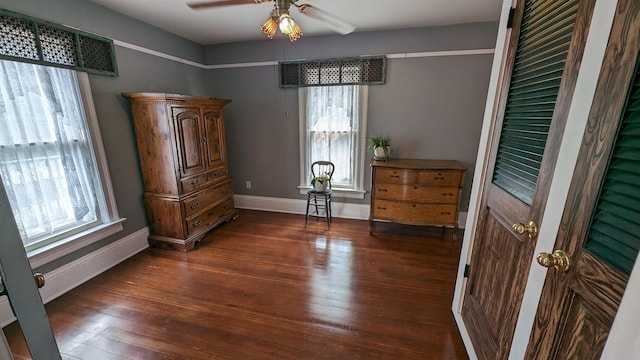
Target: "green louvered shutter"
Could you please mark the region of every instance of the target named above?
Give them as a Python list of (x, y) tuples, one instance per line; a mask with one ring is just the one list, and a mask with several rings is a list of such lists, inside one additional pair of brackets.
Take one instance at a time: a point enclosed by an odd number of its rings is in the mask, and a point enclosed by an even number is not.
[(521, 30), (517, 47), (515, 61), (508, 94), (503, 124), (493, 178), (493, 183), (527, 204), (531, 205), (534, 193), (550, 126), (577, 15), (579, 0), (526, 0)]
[(618, 268), (628, 275), (631, 271), (640, 248), (640, 71), (636, 70), (636, 75), (629, 92), (627, 103), (619, 128), (608, 167), (599, 196), (585, 244), (585, 248), (610, 264)]

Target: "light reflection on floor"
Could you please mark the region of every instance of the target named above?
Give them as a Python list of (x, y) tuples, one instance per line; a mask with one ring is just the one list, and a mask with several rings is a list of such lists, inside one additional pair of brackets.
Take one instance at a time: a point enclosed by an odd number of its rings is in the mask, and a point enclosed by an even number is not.
[(337, 239), (322, 235), (317, 235), (309, 239), (313, 254), (313, 262), (310, 270), (311, 278), (309, 282), (310, 286), (309, 312), (311, 317), (320, 324), (332, 326), (336, 330), (343, 328), (348, 328), (352, 321), (353, 290), (352, 278), (353, 260), (353, 249), (351, 241), (343, 239)]

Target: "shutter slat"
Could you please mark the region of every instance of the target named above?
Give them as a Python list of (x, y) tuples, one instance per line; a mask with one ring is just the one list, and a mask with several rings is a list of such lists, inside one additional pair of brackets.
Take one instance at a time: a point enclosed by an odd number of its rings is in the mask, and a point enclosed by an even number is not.
[[(599, 239), (606, 246), (613, 249), (618, 249), (621, 254), (633, 254), (633, 245), (635, 241), (635, 236), (615, 226), (610, 225), (605, 222), (599, 222), (593, 225), (593, 237)], [(606, 237), (614, 237), (620, 240), (615, 243), (611, 243), (606, 240)]]
[(550, 1), (526, 0), (525, 7), (505, 109), (493, 178), (493, 183), (527, 204), (531, 204), (551, 123), (569, 49), (578, 8), (578, 0), (560, 1), (556, 0)]
[[(566, 56), (563, 56), (559, 58), (557, 56), (554, 58), (548, 58), (532, 62), (519, 62), (517, 71), (514, 71), (512, 75), (512, 81), (522, 81), (531, 78), (542, 76), (549, 73), (553, 74), (560, 68), (564, 67), (565, 60)], [(565, 49), (565, 55), (567, 52)]]
[(628, 99), (614, 144), (613, 149), (600, 191), (585, 243), (583, 247), (603, 260), (629, 275), (640, 250), (640, 114), (637, 110), (640, 106), (640, 71), (636, 69), (636, 74), (633, 85), (629, 89)]

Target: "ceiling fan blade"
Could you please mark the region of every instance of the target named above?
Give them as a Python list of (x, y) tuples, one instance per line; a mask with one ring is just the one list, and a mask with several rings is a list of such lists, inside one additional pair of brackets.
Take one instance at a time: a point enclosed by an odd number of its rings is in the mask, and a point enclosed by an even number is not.
[(352, 25), (332, 14), (318, 8), (314, 6), (306, 4), (297, 5), (299, 11), (303, 14), (308, 16), (322, 21), (327, 24), (327, 26), (336, 32), (343, 35), (349, 34), (355, 30), (355, 27)]
[(223, 1), (212, 1), (196, 3), (189, 3), (187, 4), (190, 8), (195, 9), (201, 9), (214, 7), (218, 7), (234, 5), (254, 4), (258, 4), (271, 1), (272, 0), (225, 0)]

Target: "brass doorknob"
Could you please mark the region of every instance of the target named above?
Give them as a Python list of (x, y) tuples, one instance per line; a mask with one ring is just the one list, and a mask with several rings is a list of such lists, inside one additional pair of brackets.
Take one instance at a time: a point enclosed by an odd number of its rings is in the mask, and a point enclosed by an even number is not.
[(537, 237), (538, 233), (538, 226), (532, 221), (530, 221), (526, 224), (520, 223), (516, 223), (512, 225), (513, 230), (517, 233), (521, 235), (526, 233), (530, 239)]
[(554, 267), (557, 270), (561, 272), (565, 272), (569, 270), (570, 266), (570, 259), (567, 253), (562, 250), (556, 250), (551, 254), (544, 252), (539, 253), (536, 257), (537, 262), (541, 265), (548, 268)]
[(42, 288), (45, 284), (45, 278), (43, 274), (39, 273), (35, 273), (34, 275), (34, 279), (36, 284), (38, 288)]

